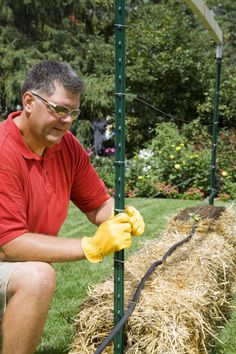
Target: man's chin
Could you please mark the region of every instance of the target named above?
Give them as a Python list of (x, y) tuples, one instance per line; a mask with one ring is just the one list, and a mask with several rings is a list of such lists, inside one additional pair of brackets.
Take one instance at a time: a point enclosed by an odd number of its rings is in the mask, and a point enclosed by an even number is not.
[(63, 135), (59, 137), (60, 136), (54, 137), (56, 136), (52, 136), (48, 137), (47, 142), (47, 148), (51, 147), (60, 143), (61, 143), (61, 141), (63, 137), (64, 133)]

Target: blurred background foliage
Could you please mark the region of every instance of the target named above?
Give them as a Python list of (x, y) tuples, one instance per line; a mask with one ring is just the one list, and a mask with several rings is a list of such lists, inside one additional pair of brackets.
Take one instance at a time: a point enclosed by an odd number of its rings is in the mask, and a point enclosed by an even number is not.
[[(205, 171), (195, 177), (198, 181), (195, 187), (202, 187), (205, 192), (209, 177), (209, 173), (206, 161), (210, 152), (215, 76), (215, 58), (216, 46), (206, 31), (182, 0), (126, 0), (126, 105), (127, 109), (126, 130), (126, 144), (127, 158), (134, 162), (142, 149), (151, 150), (155, 157), (150, 157), (152, 169), (152, 181), (149, 194), (155, 193), (157, 181), (164, 182), (167, 178), (171, 184), (179, 184), (183, 177), (187, 179), (200, 168)], [(114, 125), (114, 0), (62, 0), (52, 1), (30, 0), (0, 0), (0, 118), (5, 119), (8, 113), (16, 109), (21, 104), (20, 89), (26, 71), (34, 64), (43, 59), (56, 59), (69, 62), (85, 81), (87, 88), (81, 103), (82, 116), (72, 127), (72, 131), (86, 147), (93, 147), (93, 122), (103, 120), (109, 117), (109, 124)], [(214, 14), (223, 31), (224, 40), (220, 98), (220, 126), (219, 157), (222, 171), (227, 170), (228, 175), (228, 188), (233, 189), (235, 182), (233, 164), (235, 160), (236, 112), (236, 37), (235, 28), (236, 6), (235, 0), (206, 0), (207, 4)], [(174, 158), (170, 157), (172, 144), (175, 148), (184, 143)], [(192, 160), (186, 156), (198, 153), (198, 157)], [(135, 186), (130, 182), (130, 194), (134, 193)], [(132, 169), (129, 165), (130, 181), (132, 181)], [(110, 139), (110, 147), (114, 146), (114, 140)], [(227, 185), (225, 180), (218, 185)], [(140, 187), (143, 182), (142, 177), (139, 181)], [(178, 192), (183, 193), (182, 186)], [(175, 164), (182, 167), (176, 169)], [(136, 167), (136, 172), (141, 169)]]
[[(200, 117), (202, 122), (207, 124), (211, 121), (214, 84), (215, 60), (215, 46), (210, 37), (183, 1), (167, 0), (152, 1), (146, 0), (128, 0), (126, 5), (127, 41), (126, 69), (127, 79), (127, 143), (130, 151), (138, 151), (150, 139), (154, 136), (156, 125), (161, 121), (174, 121), (180, 127), (185, 123)], [(0, 0), (0, 111), (3, 118), (20, 103), (20, 86), (27, 70), (39, 60), (53, 58), (69, 62), (80, 74), (87, 83), (87, 90), (82, 102), (82, 112), (81, 119), (90, 121), (104, 119), (107, 115), (114, 116), (114, 17), (113, 0), (84, 0), (80, 1), (70, 0), (47, 1), (33, 0)], [(236, 97), (235, 52), (236, 40), (234, 19), (236, 14), (236, 4), (234, 0), (208, 0), (207, 4), (213, 10), (224, 32), (224, 43), (221, 100), (221, 127), (235, 127)], [(170, 116), (165, 116), (156, 109), (166, 112)]]

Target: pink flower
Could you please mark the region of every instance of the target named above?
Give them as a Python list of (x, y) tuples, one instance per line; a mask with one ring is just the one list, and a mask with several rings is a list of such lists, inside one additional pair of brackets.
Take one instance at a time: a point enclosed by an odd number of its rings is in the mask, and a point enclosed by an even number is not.
[(92, 156), (94, 153), (92, 148), (88, 148), (87, 150), (88, 156)]

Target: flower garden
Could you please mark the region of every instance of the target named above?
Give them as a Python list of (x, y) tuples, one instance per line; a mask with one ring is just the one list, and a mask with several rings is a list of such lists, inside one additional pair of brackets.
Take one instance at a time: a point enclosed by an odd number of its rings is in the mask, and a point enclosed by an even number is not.
[[(157, 125), (154, 138), (141, 150), (130, 155), (126, 160), (126, 197), (147, 197), (201, 200), (209, 196), (211, 152), (211, 127), (202, 125), (199, 120), (195, 120), (188, 124), (185, 124), (180, 130), (175, 123), (162, 123)], [(236, 168), (234, 163), (236, 156), (236, 132), (222, 129), (219, 133), (217, 151), (217, 193), (216, 198), (223, 201), (236, 199)], [(105, 148), (103, 156), (95, 155), (90, 147), (89, 154), (91, 159), (96, 169), (106, 184), (111, 194), (114, 194), (114, 160), (115, 148)]]

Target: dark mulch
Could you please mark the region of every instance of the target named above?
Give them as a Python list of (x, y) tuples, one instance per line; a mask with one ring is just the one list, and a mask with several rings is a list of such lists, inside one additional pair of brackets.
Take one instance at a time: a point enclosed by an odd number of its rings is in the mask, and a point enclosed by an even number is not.
[(193, 215), (199, 216), (202, 219), (211, 219), (215, 220), (218, 219), (225, 210), (225, 207), (217, 207), (210, 205), (206, 205), (208, 206), (188, 207), (182, 210), (179, 214), (174, 217), (174, 220), (188, 221), (192, 216)]

